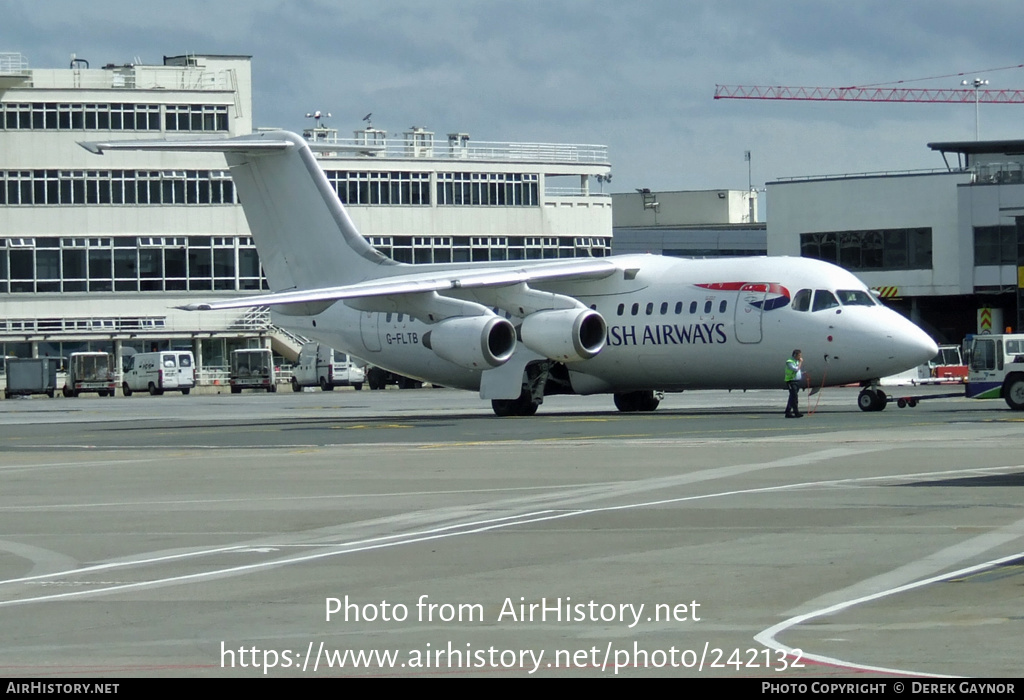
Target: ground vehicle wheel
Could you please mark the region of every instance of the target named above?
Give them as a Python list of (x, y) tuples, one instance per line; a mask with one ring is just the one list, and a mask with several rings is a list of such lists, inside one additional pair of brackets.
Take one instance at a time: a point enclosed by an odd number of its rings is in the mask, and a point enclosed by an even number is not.
[(1003, 397), (1009, 407), (1014, 410), (1024, 410), (1024, 377), (1020, 376), (1013, 376), (1006, 381), (1003, 387)]
[(151, 396), (157, 396), (162, 395), (163, 390), (156, 387), (156, 385), (151, 381), (148, 386), (148, 390)]
[(271, 393), (276, 393), (277, 389), (276, 383), (271, 383), (268, 387), (268, 392)]
[(132, 391), (127, 382), (122, 383), (122, 392), (125, 397), (129, 397), (132, 395)]
[(291, 385), (292, 391), (297, 393), (301, 392), (302, 388), (299, 384), (296, 378), (293, 376), (290, 381)]
[(357, 382), (359, 383), (355, 383), (351, 386), (353, 386), (354, 390), (359, 391), (362, 389), (363, 385), (361, 382)]
[(66, 386), (62, 388), (62, 393), (65, 398), (69, 398), (73, 396), (73, 390)]
[(333, 384), (329, 383), (325, 377), (321, 376), (319, 379), (319, 384), (322, 391), (332, 391), (334, 388)]
[(53, 398), (55, 395), (55, 389), (51, 388), (46, 391), (47, 398)]
[(237, 394), (241, 392), (241, 387), (235, 386), (231, 386), (231, 393), (233, 394)]
[(182, 394), (187, 396), (190, 392), (190, 388), (184, 388), (186, 389), (182, 389), (181, 392)]
[(875, 391), (870, 389), (863, 389), (858, 396), (858, 407), (863, 411), (867, 412), (879, 410), (877, 407), (879, 401)]

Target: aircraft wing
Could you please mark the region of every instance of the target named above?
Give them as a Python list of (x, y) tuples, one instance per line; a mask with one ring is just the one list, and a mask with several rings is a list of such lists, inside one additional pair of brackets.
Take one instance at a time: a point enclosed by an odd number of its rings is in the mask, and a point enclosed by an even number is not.
[(570, 261), (530, 264), (514, 267), (478, 268), (464, 270), (454, 269), (391, 276), (343, 286), (282, 292), (191, 304), (175, 307), (185, 310), (217, 310), (249, 307), (317, 303), (388, 296), (397, 296), (437, 292), (443, 294), (445, 290), (490, 288), (557, 280), (574, 281), (604, 279), (621, 269), (609, 259), (575, 259)]

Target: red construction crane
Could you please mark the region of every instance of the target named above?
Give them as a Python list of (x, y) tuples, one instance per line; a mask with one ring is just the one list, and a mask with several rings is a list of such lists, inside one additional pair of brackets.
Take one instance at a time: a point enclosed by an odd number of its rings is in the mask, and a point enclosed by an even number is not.
[(976, 78), (969, 80), (962, 80), (960, 88), (919, 88), (891, 87), (908, 83), (955, 78), (1024, 68), (1024, 63), (964, 73), (958, 73), (885, 83), (846, 87), (741, 86), (731, 85), (716, 85), (714, 99), (767, 99), (797, 101), (838, 101), (956, 103), (990, 103), (1013, 104), (1024, 103), (1024, 89), (979, 89), (989, 81)]
[(855, 87), (740, 86), (716, 85), (714, 99), (767, 99), (797, 101), (841, 101), (955, 103), (994, 103), (1011, 104), (1024, 103), (1024, 89), (995, 89), (977, 90), (970, 88), (942, 88), (938, 89), (916, 88), (898, 88), (879, 86)]

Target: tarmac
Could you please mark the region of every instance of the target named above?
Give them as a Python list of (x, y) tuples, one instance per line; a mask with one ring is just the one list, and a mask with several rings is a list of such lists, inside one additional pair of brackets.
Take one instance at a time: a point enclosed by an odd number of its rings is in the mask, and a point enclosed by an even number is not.
[(888, 388), (894, 397), (921, 396), (918, 407), (864, 413), (856, 408), (856, 389), (829, 389), (800, 399), (805, 418), (784, 420), (785, 390), (670, 394), (655, 413), (619, 414), (608, 397), (549, 397), (535, 417), (498, 418), (472, 393), (444, 389), (220, 394), (0, 400), (0, 623), (4, 631), (3, 675), (30, 678), (436, 676), (626, 676), (747, 677), (782, 683), (851, 678), (910, 683), (916, 677), (1019, 677), (1024, 625), (1019, 603), (1024, 576), (1024, 417), (998, 402), (934, 397), (958, 388)]

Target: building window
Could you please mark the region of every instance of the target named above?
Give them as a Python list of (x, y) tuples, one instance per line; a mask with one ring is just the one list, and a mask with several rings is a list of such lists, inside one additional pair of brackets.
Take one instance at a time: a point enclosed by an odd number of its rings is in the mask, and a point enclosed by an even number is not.
[(1017, 237), (1016, 226), (1012, 225), (998, 226), (974, 227), (974, 265), (978, 266), (987, 265), (1018, 265)]
[(221, 105), (166, 105), (165, 110), (165, 131), (218, 132), (228, 132), (228, 117), (227, 106)]
[(117, 236), (90, 238), (67, 238), (47, 237), (0, 239), (0, 293), (71, 292), (102, 292), (248, 290), (266, 289), (266, 283), (251, 238), (198, 236), (154, 237)]
[(430, 205), (430, 200), (429, 172), (368, 172), (346, 171), (324, 171), (326, 175), (343, 203), (347, 205)]
[(0, 171), (0, 205), (18, 206), (25, 205), (220, 204), (236, 204), (236, 199), (233, 183), (227, 171), (190, 170), (186, 171), (133, 171), (129, 170), (91, 171), (34, 170), (30, 171)]
[(801, 234), (801, 256), (833, 263), (850, 270), (866, 271), (883, 270), (932, 269), (932, 228), (908, 228), (875, 230), (810, 233)]
[(538, 190), (539, 186), (539, 175), (531, 173), (437, 173), (437, 204), (442, 205), (467, 206), (537, 206), (539, 202)]
[(57, 130), (160, 131), (160, 106), (156, 104), (104, 103), (89, 104), (77, 103), (0, 103), (0, 130)]

